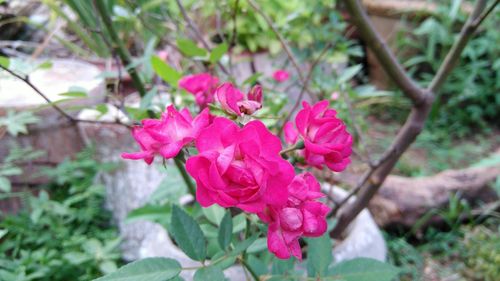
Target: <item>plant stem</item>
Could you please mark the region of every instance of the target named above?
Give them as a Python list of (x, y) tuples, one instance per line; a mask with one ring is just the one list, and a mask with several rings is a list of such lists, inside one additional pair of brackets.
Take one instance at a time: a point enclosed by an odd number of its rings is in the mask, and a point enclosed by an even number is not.
[(255, 281), (259, 281), (260, 280), (257, 274), (256, 273), (249, 265), (244, 259), (240, 259), (241, 264), (244, 266), (253, 278)]
[(103, 22), (109, 36), (115, 46), (117, 53), (128, 72), (130, 76), (135, 87), (139, 93), (141, 97), (145, 96), (146, 92), (142, 81), (139, 76), (135, 67), (130, 67), (132, 62), (131, 55), (124, 45), (113, 25), (113, 23), (111, 19), (111, 15), (108, 14), (105, 5), (104, 0), (94, 0), (95, 6), (98, 14)]
[(184, 181), (187, 187), (190, 194), (194, 197), (196, 197), (196, 189), (192, 181), (185, 168), (185, 164), (182, 160), (183, 155), (182, 152), (174, 158), (174, 162)]
[(280, 150), (280, 155), (283, 156), (286, 154), (295, 150), (302, 149), (304, 148), (304, 142), (302, 141), (300, 141), (295, 144), (295, 145), (282, 150), (281, 152)]

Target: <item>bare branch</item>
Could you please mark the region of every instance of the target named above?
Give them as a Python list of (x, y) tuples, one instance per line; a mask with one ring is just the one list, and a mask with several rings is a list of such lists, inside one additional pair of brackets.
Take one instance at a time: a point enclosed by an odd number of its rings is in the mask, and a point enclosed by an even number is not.
[(302, 85), (313, 101), (317, 101), (317, 96), (308, 89), (307, 84), (307, 78), (303, 76), (303, 74), (298, 62), (285, 39), (277, 29), (274, 25), (271, 19), (264, 12), (257, 3), (252, 0), (247, 0), (247, 1), (257, 13), (261, 15), (269, 26), (280, 42), (287, 55), (289, 59), (292, 63), (296, 71), (300, 81)]
[(375, 31), (374, 27), (359, 0), (346, 0), (345, 3), (351, 17), (351, 21), (356, 25), (364, 40), (364, 41), (370, 48), (387, 73), (408, 98), (412, 100), (414, 104), (420, 104), (424, 98), (422, 91), (418, 85), (412, 80), (402, 67), (393, 53), (387, 45), (384, 39)]
[[(486, 5), (487, 0), (477, 0), (475, 7), (464, 26), (462, 28), (457, 41), (453, 45), (447, 54), (445, 58), (438, 71), (431, 82), (428, 88), (431, 92), (434, 92), (440, 87), (452, 70), (455, 64), (458, 60), (468, 41), (475, 31), (479, 25), (476, 21), (480, 16)], [(487, 16), (490, 13), (488, 12), (484, 14)], [(492, 5), (493, 8), (496, 4), (496, 3)], [(481, 20), (479, 23), (483, 21)]]
[(292, 108), (285, 117), (279, 131), (279, 134), (281, 134), (287, 121), (290, 119), (292, 114), (296, 111), (300, 104), (303, 98), (303, 96), (312, 78), (313, 73), (317, 65), (318, 65), (322, 58), (326, 53), (332, 46), (332, 43), (327, 43), (316, 59), (311, 65), (311, 66), (305, 80), (303, 84), (300, 92)]
[[(401, 156), (415, 140), (422, 130), (431, 108), (434, 98), (433, 92), (442, 84), (454, 65), (477, 26), (473, 24), (481, 14), (485, 7), (486, 0), (478, 0), (471, 15), (462, 29), (458, 38), (450, 50), (443, 63), (428, 89), (423, 89), (417, 86), (414, 90), (410, 86), (414, 85), (408, 76), (395, 60), (391, 52), (382, 42), (362, 8), (358, 0), (345, 0), (349, 10), (360, 30), (365, 41), (375, 47), (385, 46), (374, 50), (382, 65), (389, 74), (392, 70), (397, 85), (406, 93), (409, 98), (413, 98), (414, 105), (405, 123), (390, 146), (372, 168), (367, 172), (362, 180), (353, 190), (349, 196), (360, 193), (354, 202), (342, 208), (341, 207), (347, 200), (335, 208), (334, 212), (340, 211), (337, 224), (330, 234), (334, 237), (340, 237), (349, 224), (368, 204), (371, 199), (376, 193)], [(407, 84), (408, 80), (412, 84)], [(372, 39), (378, 41), (370, 41)], [(376, 52), (381, 52), (381, 55)]]
[(60, 107), (55, 103), (48, 98), (44, 93), (29, 80), (29, 76), (24, 77), (7, 68), (0, 64), (0, 69), (4, 70), (14, 77), (22, 81), (32, 89), (48, 103), (55, 110), (61, 115), (65, 118), (72, 123), (76, 123), (79, 122), (84, 123), (107, 124), (122, 125), (127, 127), (131, 127), (130, 125), (122, 123), (118, 120), (114, 122), (94, 120), (79, 119), (72, 116), (66, 112)]

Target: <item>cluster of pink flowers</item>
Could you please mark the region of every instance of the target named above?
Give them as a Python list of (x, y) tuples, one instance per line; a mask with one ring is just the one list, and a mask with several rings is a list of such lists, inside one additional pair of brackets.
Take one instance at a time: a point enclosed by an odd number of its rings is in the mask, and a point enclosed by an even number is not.
[[(258, 215), (261, 220), (268, 224), (268, 249), (279, 258), (286, 259), (294, 256), (301, 260), (302, 255), (299, 243), (299, 237), (320, 237), (327, 229), (326, 215), (329, 211), (329, 207), (317, 200), (324, 196), (320, 189), (320, 185), (311, 173), (296, 174), (293, 165), (281, 156), (282, 146), (280, 139), (275, 135), (259, 120), (253, 120), (240, 127), (232, 120), (225, 117), (210, 117), (207, 104), (217, 101), (225, 112), (232, 116), (250, 115), (261, 108), (263, 99), (261, 86), (255, 86), (245, 95), (230, 83), (218, 84), (218, 79), (208, 74), (188, 75), (179, 81), (179, 86), (194, 95), (201, 111), (194, 119), (186, 108), (178, 112), (173, 106), (169, 106), (160, 119), (147, 119), (142, 121), (142, 125), (133, 129), (133, 135), (142, 150), (138, 152), (121, 154), (124, 159), (142, 159), (150, 165), (156, 155), (169, 159), (177, 156), (184, 146), (195, 145), (198, 155), (190, 156), (186, 162), (186, 170), (196, 182), (196, 199), (202, 207), (207, 207), (216, 204), (226, 208), (236, 207), (246, 212)], [(334, 171), (342, 171), (348, 164), (351, 151), (352, 138), (346, 130), (344, 123), (336, 117), (336, 112), (328, 108), (328, 101), (322, 101), (312, 106), (305, 102), (294, 123), (288, 122), (285, 127), (286, 143), (293, 145), (300, 141), (304, 141), (304, 148), (297, 153), (303, 157), (307, 165), (319, 168), (325, 166)]]

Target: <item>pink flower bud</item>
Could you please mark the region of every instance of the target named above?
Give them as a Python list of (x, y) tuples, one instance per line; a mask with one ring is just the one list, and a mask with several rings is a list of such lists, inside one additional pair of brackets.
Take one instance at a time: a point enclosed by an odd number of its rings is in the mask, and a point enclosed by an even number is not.
[(281, 70), (277, 70), (273, 73), (273, 77), (275, 81), (279, 82), (283, 82), (289, 79), (289, 74), (286, 70), (280, 69)]
[(241, 116), (245, 114), (250, 115), (259, 110), (262, 106), (261, 102), (262, 100), (262, 90), (260, 86), (254, 86), (248, 94), (248, 98), (238, 89), (228, 82), (226, 82), (217, 88), (215, 95), (223, 110), (230, 115)]

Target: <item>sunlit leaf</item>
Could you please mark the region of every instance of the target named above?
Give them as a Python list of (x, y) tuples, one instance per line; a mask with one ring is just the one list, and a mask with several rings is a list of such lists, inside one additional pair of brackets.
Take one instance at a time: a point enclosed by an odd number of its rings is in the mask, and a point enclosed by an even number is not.
[(152, 56), (151, 60), (151, 64), (153, 69), (157, 75), (161, 77), (164, 81), (170, 84), (171, 86), (176, 87), (177, 85), (178, 80), (181, 78), (181, 74), (162, 60), (162, 59), (156, 56)]
[(182, 53), (187, 56), (192, 57), (202, 57), (206, 56), (208, 52), (204, 49), (199, 47), (192, 41), (188, 39), (178, 39), (177, 42), (177, 46)]

